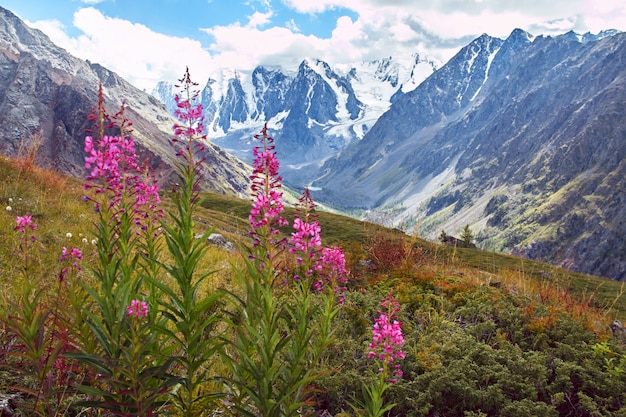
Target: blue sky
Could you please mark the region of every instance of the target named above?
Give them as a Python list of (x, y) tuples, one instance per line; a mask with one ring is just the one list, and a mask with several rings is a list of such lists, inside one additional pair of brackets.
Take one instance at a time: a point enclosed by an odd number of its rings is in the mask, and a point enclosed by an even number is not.
[(513, 29), (520, 27), (534, 35), (555, 35), (571, 30), (581, 33), (611, 29), (626, 30), (626, 0), (286, 0), (1, 0), (1, 6), (14, 12), (29, 25), (43, 31), (56, 43), (74, 55), (106, 66), (136, 85), (149, 91), (160, 80), (175, 80), (187, 65), (202, 81), (217, 69), (225, 67), (247, 71), (260, 64), (294, 68), (305, 58), (321, 58), (333, 66), (397, 55), (419, 53), (443, 63), (461, 48), (482, 33), (505, 38)]
[(199, 29), (214, 26), (224, 26), (237, 22), (245, 24), (250, 16), (256, 12), (265, 13), (272, 11), (271, 23), (275, 25), (296, 27), (299, 32), (308, 35), (312, 34), (323, 37), (330, 37), (338, 17), (345, 15), (356, 17), (357, 13), (342, 7), (338, 7), (315, 14), (307, 13), (298, 13), (279, 2), (223, 0), (193, 0), (189, 1), (171, 0), (84, 0), (3, 0), (0, 5), (11, 10), (31, 22), (55, 19), (61, 22), (70, 36), (78, 36), (81, 32), (72, 25), (73, 13), (80, 8), (95, 7), (108, 17), (123, 19), (144, 25), (157, 32), (169, 35), (202, 39), (208, 43), (210, 37)]

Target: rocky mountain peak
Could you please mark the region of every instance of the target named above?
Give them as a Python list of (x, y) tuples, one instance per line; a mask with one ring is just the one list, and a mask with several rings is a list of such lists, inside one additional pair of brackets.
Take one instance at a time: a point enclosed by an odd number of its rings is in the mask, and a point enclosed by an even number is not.
[[(266, 121), (281, 144), (277, 149), (286, 168), (284, 176), (298, 185), (306, 184), (321, 161), (341, 150), (350, 142), (361, 139), (374, 123), (389, 107), (392, 101), (412, 90), (435, 69), (436, 64), (415, 52), (399, 59), (390, 57), (378, 61), (358, 63), (348, 66), (333, 67), (322, 60), (314, 58), (303, 59), (296, 69), (260, 66), (241, 77), (235, 77), (232, 69), (216, 70), (204, 89), (201, 100), (204, 105), (208, 132), (213, 141), (241, 158), (250, 162), (250, 138)], [(159, 84), (152, 94), (165, 103), (172, 103), (170, 88), (165, 84)], [(290, 176), (297, 173), (297, 178)]]

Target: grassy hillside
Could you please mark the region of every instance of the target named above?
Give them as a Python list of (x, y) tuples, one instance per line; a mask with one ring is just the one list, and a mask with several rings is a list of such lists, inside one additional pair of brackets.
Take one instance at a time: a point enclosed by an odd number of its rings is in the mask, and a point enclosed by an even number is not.
[[(599, 309), (609, 323), (614, 319), (626, 320), (626, 297), (620, 296), (626, 288), (623, 283), (599, 277), (573, 272), (544, 263), (508, 255), (463, 248), (452, 248), (407, 235), (401, 232), (340, 215), (323, 212), (318, 212), (318, 219), (323, 231), (327, 243), (340, 245), (346, 249), (352, 258), (353, 265), (365, 275), (361, 278), (375, 276), (377, 280), (390, 271), (363, 271), (354, 264), (358, 261), (371, 259), (371, 251), (377, 248), (381, 251), (388, 242), (390, 250), (397, 245), (401, 246), (406, 257), (417, 250), (422, 256), (421, 262), (432, 263), (431, 267), (446, 268), (452, 269), (454, 275), (467, 275), (481, 277), (485, 284), (504, 283), (518, 285), (531, 296), (548, 288), (552, 291), (561, 292), (571, 298)], [(250, 202), (223, 195), (208, 194), (202, 206), (207, 210), (205, 221), (216, 226), (219, 232), (226, 234), (245, 235), (248, 227), (247, 218), (250, 208)], [(406, 262), (410, 263), (410, 259), (394, 259), (391, 263), (402, 264)], [(286, 213), (292, 217), (296, 210), (287, 208)], [(400, 273), (410, 275), (411, 271), (395, 271), (392, 275)]]
[[(321, 367), (325, 376), (314, 382), (318, 390), (312, 403), (315, 410), (336, 415), (356, 415), (349, 403), (361, 397), (361, 386), (369, 384), (371, 363), (367, 355), (373, 321), (381, 299), (392, 291), (401, 306), (398, 315), (403, 324), (406, 357), (402, 363), (403, 377), (389, 388), (386, 400), (397, 404), (388, 415), (407, 416), (621, 416), (626, 405), (626, 362), (623, 334), (612, 335), (609, 325), (615, 320), (626, 321), (626, 299), (622, 283), (566, 271), (547, 264), (478, 250), (446, 247), (376, 225), (333, 214), (318, 212), (324, 243), (343, 247), (351, 274), (345, 303), (339, 314), (335, 341), (329, 346)], [(63, 247), (80, 247), (85, 257), (81, 280), (93, 280), (89, 265), (97, 256), (92, 241), (93, 205), (82, 200), (83, 193), (81, 181), (35, 167), (32, 161), (0, 158), (0, 289), (0, 399), (17, 393), (15, 386), (36, 386), (36, 382), (20, 374), (13, 350), (17, 347), (7, 324), (24, 289), (22, 245), (14, 229), (16, 216), (31, 215), (38, 226), (30, 254), (27, 281), (43, 288), (53, 288), (60, 269), (58, 259)], [(212, 227), (237, 246), (248, 243), (250, 202), (215, 194), (206, 194), (195, 220), (198, 234)], [(235, 285), (228, 266), (241, 265), (242, 253), (210, 246), (206, 258), (207, 268), (218, 270), (201, 290)], [(172, 204), (165, 195), (162, 205), (167, 211)], [(69, 406), (64, 414), (74, 416), (78, 412)], [(287, 209), (287, 219), (292, 221), (295, 209)]]

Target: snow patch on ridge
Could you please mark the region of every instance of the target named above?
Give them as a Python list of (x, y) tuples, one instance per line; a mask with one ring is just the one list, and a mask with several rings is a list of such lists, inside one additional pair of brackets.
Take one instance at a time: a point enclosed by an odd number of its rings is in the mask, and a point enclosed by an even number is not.
[(500, 48), (497, 48), (489, 55), (485, 71), (485, 75), (484, 80), (481, 86), (476, 90), (475, 94), (471, 97), (470, 101), (475, 101), (473, 100), (477, 97), (481, 90), (483, 85), (487, 82), (488, 78), (489, 71), (493, 61), (498, 52), (499, 52)]

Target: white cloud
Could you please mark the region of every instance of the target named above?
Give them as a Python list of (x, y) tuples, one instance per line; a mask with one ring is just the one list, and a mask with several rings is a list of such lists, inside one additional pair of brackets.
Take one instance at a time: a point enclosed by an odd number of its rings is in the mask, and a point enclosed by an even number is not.
[(31, 24), (43, 31), (58, 45), (64, 48), (77, 57), (99, 63), (118, 74), (136, 86), (150, 91), (159, 80), (177, 80), (183, 73), (187, 65), (198, 80), (207, 79), (212, 64), (212, 60), (209, 53), (203, 49), (199, 41), (187, 38), (173, 37), (154, 32), (144, 25), (132, 23), (125, 20), (107, 17), (95, 8), (81, 8), (74, 15), (73, 25), (83, 33), (75, 38), (68, 37), (62, 25), (56, 21), (41, 21)]
[(557, 34), (572, 30), (582, 33), (612, 28), (626, 31), (626, 2), (622, 0), (527, 0), (431, 0), (427, 2), (411, 0), (283, 0), (284, 4), (296, 12), (314, 15), (330, 9), (349, 9), (353, 17), (343, 16), (338, 18), (329, 38), (302, 34), (289, 14), (283, 14), (288, 21), (281, 26), (271, 25), (274, 15), (267, 0), (251, 0), (264, 7), (265, 13), (257, 11), (247, 17), (247, 24), (237, 23), (210, 27), (202, 30), (214, 38), (206, 51), (197, 40), (159, 34), (142, 25), (105, 16), (94, 8), (81, 8), (75, 13), (73, 25), (83, 33), (75, 38), (68, 37), (62, 24), (54, 20), (39, 21), (32, 24), (45, 32), (58, 44), (77, 56), (105, 65), (139, 87), (149, 89), (159, 80), (176, 80), (188, 64), (195, 79), (203, 80), (217, 67), (224, 66), (248, 71), (259, 64), (278, 64), (293, 68), (305, 57), (320, 58), (332, 65), (418, 52), (425, 53), (444, 62), (471, 40), (483, 33), (505, 38), (517, 26), (534, 34)]
[(598, 1), (587, 3), (585, 10), (585, 23), (589, 30), (594, 33), (604, 29), (611, 28), (626, 31), (626, 3), (622, 0), (608, 0), (604, 1)]
[(323, 41), (316, 37), (295, 33), (286, 28), (276, 26), (263, 30), (254, 27), (242, 26), (237, 23), (226, 26), (217, 26), (203, 30), (215, 38), (215, 42), (210, 45), (210, 49), (214, 54), (214, 60), (218, 66), (222, 66), (244, 70), (251, 69), (261, 63), (266, 64), (277, 64), (289, 66), (297, 65), (304, 56), (319, 56), (323, 51)]
[(249, 19), (249, 23), (248, 21), (247, 27), (254, 28), (258, 28), (256, 27), (267, 25), (270, 21), (270, 20), (273, 15), (274, 14), (270, 11), (266, 13), (256, 12), (252, 15), (248, 17)]
[(71, 42), (71, 40), (67, 34), (65, 30), (66, 29), (62, 22), (55, 19), (49, 20), (42, 20), (34, 22), (24, 21), (29, 26), (38, 29), (44, 33), (57, 45), (66, 48)]
[(300, 29), (293, 18), (286, 22), (285, 22), (284, 26), (292, 32), (296, 33), (300, 32)]
[[(581, 33), (589, 31), (593, 33), (610, 28), (626, 31), (626, 2), (622, 0), (530, 0), (526, 1), (512, 0), (437, 0), (424, 1), (405, 0), (283, 0), (284, 4), (300, 13), (318, 14), (327, 10), (344, 8), (356, 13), (358, 17), (352, 25), (351, 34), (347, 34), (347, 26), (343, 28), (339, 26), (344, 21), (339, 21), (330, 43), (361, 50), (360, 55), (371, 56), (386, 50), (392, 55), (412, 47), (426, 50), (431, 54), (444, 61), (470, 40), (484, 33), (500, 37), (507, 37), (514, 28), (521, 28), (535, 34), (559, 34), (571, 30)], [(362, 44), (361, 39), (368, 39), (367, 46)], [(360, 36), (355, 36), (355, 31), (360, 32)], [(347, 38), (351, 39), (346, 45)]]
[[(341, 6), (341, 0), (317, 0), (313, 1), (307, 0), (283, 0), (283, 3), (287, 6), (301, 13), (319, 13), (337, 6)], [(349, 8), (353, 8), (354, 6)]]

